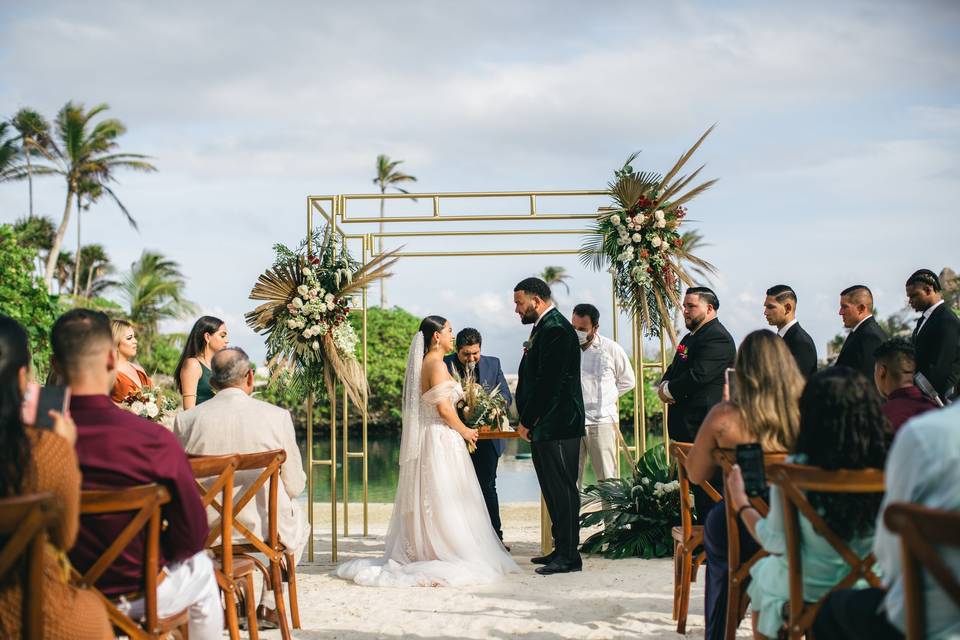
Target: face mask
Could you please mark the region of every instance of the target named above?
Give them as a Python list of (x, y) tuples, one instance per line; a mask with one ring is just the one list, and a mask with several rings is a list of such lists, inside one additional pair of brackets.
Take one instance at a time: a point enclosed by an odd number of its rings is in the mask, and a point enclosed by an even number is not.
[(581, 346), (586, 344), (590, 341), (591, 337), (589, 333), (585, 331), (575, 330), (577, 335)]

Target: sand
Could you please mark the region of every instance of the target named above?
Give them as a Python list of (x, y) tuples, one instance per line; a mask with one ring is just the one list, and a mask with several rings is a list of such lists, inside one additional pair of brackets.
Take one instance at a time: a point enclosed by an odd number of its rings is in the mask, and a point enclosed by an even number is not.
[[(302, 629), (293, 631), (294, 637), (303, 639), (444, 638), (587, 638), (591, 639), (632, 637), (679, 638), (672, 618), (673, 572), (671, 559), (644, 560), (640, 559), (608, 560), (598, 557), (584, 557), (584, 572), (545, 577), (535, 574), (528, 558), (539, 554), (539, 503), (502, 505), (505, 537), (522, 572), (507, 577), (502, 583), (461, 589), (445, 588), (375, 588), (359, 586), (331, 576), (329, 528), (330, 505), (316, 504), (318, 521), (314, 563), (307, 562), (306, 555), (297, 569)], [(353, 536), (339, 540), (340, 561), (380, 554), (392, 505), (370, 504), (370, 537)], [(694, 584), (686, 637), (703, 637), (703, 572)], [(360, 505), (350, 505), (350, 533), (362, 533)], [(279, 631), (263, 631), (261, 638), (280, 638)], [(739, 635), (749, 638), (748, 623), (742, 624)]]

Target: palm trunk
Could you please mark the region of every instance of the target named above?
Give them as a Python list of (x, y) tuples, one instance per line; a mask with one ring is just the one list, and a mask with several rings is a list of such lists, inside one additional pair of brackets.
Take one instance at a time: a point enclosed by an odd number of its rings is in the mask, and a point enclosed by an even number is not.
[(88, 299), (90, 298), (94, 269), (94, 262), (91, 262), (91, 264), (88, 268), (88, 274), (86, 285), (84, 292), (84, 297)]
[(79, 283), (81, 263), (81, 229), (82, 207), (82, 196), (78, 193), (77, 200), (77, 211), (78, 215), (77, 228), (77, 250), (75, 262), (73, 285), (72, 292), (75, 296), (79, 296)]
[(26, 154), (27, 167), (28, 171), (28, 182), (29, 204), (29, 209), (28, 218), (31, 219), (34, 217), (33, 188), (32, 183), (32, 166), (29, 151)]
[[(385, 205), (385, 200), (381, 197), (380, 204), (380, 215), (378, 245), (378, 254), (383, 254), (383, 239), (382, 235), (384, 231)], [(380, 308), (385, 309), (387, 300), (385, 290), (385, 278), (381, 278), (379, 283), (380, 287)], [(385, 188), (381, 187), (381, 193), (385, 195)]]
[(68, 192), (63, 216), (47, 258), (47, 262), (44, 277), (44, 282), (48, 290), (51, 291), (53, 279), (64, 236), (68, 225), (72, 206), (72, 201), (74, 194), (74, 187), (68, 183)]

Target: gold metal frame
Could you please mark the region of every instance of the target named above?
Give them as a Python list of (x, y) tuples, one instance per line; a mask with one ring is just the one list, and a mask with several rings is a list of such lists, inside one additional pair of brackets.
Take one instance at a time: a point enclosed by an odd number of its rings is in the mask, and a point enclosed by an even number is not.
[[(547, 213), (537, 208), (540, 198), (553, 198), (569, 202), (579, 198), (608, 196), (605, 190), (578, 191), (534, 191), (395, 194), (348, 194), (307, 197), (307, 239), (311, 238), (314, 230), (314, 214), (320, 214), (331, 228), (341, 236), (343, 242), (360, 241), (362, 264), (377, 256), (375, 239), (384, 238), (399, 238), (407, 241), (427, 237), (471, 237), (583, 235), (585, 228), (541, 229), (520, 229), (401, 231), (350, 234), (345, 232), (349, 225), (394, 224), (530, 221), (593, 221), (597, 210), (575, 209), (574, 213)], [(308, 516), (311, 533), (307, 561), (314, 562), (314, 475), (317, 466), (330, 466), (331, 512), (331, 560), (335, 562), (338, 556), (337, 417), (337, 391), (330, 398), (330, 458), (319, 460), (313, 458), (314, 397), (307, 397)], [(350, 451), (348, 445), (348, 399), (345, 390), (342, 396), (342, 453), (340, 457), (343, 473), (343, 536), (349, 536), (349, 460), (362, 460), (363, 536), (369, 535), (368, 490), (368, 433), (366, 396), (360, 408), (362, 436), (361, 451)], [(647, 447), (643, 375), (647, 368), (666, 370), (666, 353), (664, 340), (661, 334), (659, 361), (644, 362), (638, 317), (632, 315), (630, 329), (637, 386), (634, 393), (634, 444), (631, 448), (621, 443), (618, 464), (625, 448), (637, 458)], [(376, 216), (352, 215), (348, 208), (351, 202), (413, 199), (431, 202), (431, 215)], [(519, 256), (540, 255), (577, 255), (579, 249), (491, 250), (464, 251), (400, 251), (394, 255), (402, 258)], [(525, 202), (524, 213), (450, 214), (441, 206), (448, 201), (481, 200), (486, 199), (519, 199)], [(367, 370), (367, 293), (365, 289), (362, 293), (361, 365), (365, 374)], [(549, 517), (541, 502), (541, 546), (546, 552), (551, 546)], [(619, 303), (612, 285), (613, 319), (613, 340), (619, 341)], [(666, 435), (667, 408), (664, 404), (664, 431)]]

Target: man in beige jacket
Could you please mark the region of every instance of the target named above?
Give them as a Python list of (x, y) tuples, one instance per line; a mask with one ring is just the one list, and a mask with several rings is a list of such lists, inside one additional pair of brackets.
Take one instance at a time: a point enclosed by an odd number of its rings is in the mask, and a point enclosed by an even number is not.
[[(278, 526), (280, 539), (294, 554), (297, 562), (310, 536), (303, 506), (294, 500), (305, 490), (306, 478), (289, 411), (250, 397), (254, 387), (254, 373), (247, 355), (242, 349), (234, 347), (219, 351), (211, 361), (211, 385), (218, 391), (212, 399), (177, 415), (174, 424), (174, 432), (189, 455), (247, 454), (277, 449), (285, 450), (287, 456), (280, 473), (282, 487), (278, 494)], [(262, 539), (266, 539), (268, 532), (268, 488), (266, 484), (254, 499), (244, 507), (236, 519)], [(259, 474), (258, 470), (239, 472), (236, 477), (236, 495), (240, 495)], [(216, 512), (208, 508), (208, 518), (212, 523), (217, 517)], [(265, 605), (272, 606), (272, 591), (265, 595)]]

